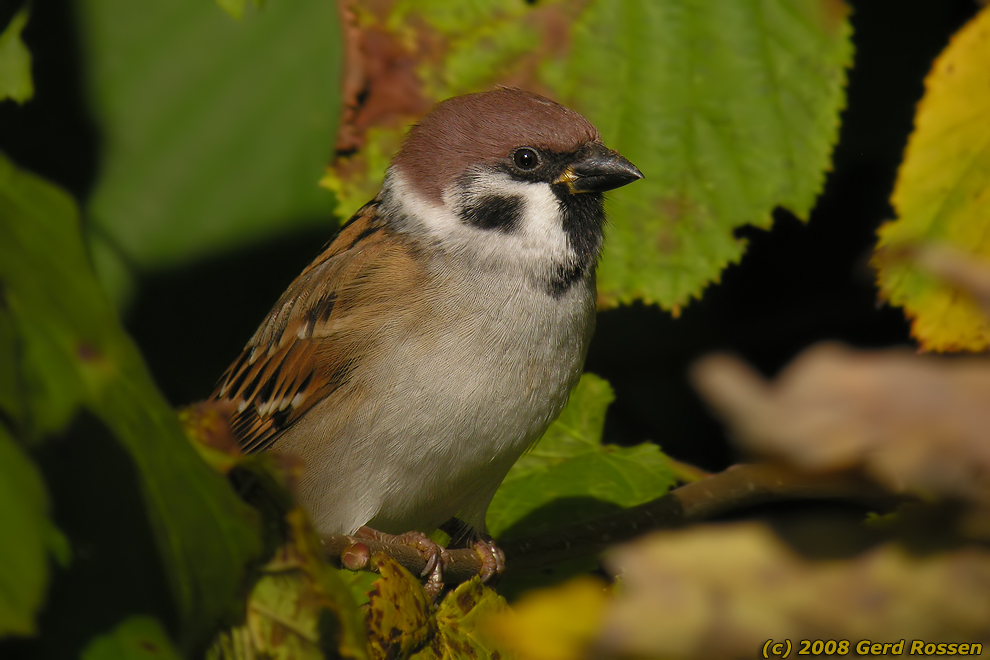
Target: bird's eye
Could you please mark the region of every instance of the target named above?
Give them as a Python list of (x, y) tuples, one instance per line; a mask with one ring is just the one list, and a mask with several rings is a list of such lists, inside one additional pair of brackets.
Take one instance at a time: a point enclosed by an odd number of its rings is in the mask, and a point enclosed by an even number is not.
[(538, 153), (533, 149), (526, 146), (515, 151), (513, 155), (514, 164), (521, 170), (531, 170), (537, 167), (540, 163), (540, 159)]

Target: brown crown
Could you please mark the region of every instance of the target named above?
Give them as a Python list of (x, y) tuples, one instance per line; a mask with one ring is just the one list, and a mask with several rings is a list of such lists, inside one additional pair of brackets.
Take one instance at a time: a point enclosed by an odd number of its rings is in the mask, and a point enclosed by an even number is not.
[(517, 147), (526, 146), (562, 153), (575, 151), (588, 142), (601, 140), (594, 126), (578, 113), (544, 97), (515, 88), (500, 88), (492, 91), (456, 97), (441, 102), (411, 129), (403, 146), (393, 160), (393, 165), (422, 193), (434, 201), (440, 201), (442, 188), (472, 165), (507, 158)]

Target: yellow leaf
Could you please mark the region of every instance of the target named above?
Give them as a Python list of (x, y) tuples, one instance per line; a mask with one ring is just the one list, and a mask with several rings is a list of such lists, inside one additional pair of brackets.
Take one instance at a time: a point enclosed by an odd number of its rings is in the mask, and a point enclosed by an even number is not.
[(268, 658), (272, 660), (320, 660), (331, 655), (345, 660), (366, 660), (367, 654), (358, 614), (338, 571), (326, 563), (323, 547), (313, 530), (310, 521), (302, 509), (294, 508), (286, 513), (284, 521), (286, 538), (269, 562), (260, 571), (260, 576), (248, 597), (246, 617), (242, 624), (223, 631), (216, 637), (206, 656), (207, 660), (243, 660), (249, 658)]
[(907, 315), (913, 319), (912, 333), (924, 349), (937, 351), (960, 350), (982, 351), (990, 347), (990, 321), (966, 292), (938, 280), (914, 262), (915, 246), (927, 243), (949, 244), (977, 256), (990, 257), (990, 64), (990, 8), (986, 8), (955, 35), (926, 78), (926, 93), (918, 108), (914, 131), (909, 141), (891, 201), (900, 219), (881, 226), (874, 264), (878, 269), (881, 294), (895, 305), (903, 306)]
[(419, 581), (394, 560), (382, 554), (372, 557), (372, 566), (381, 574), (369, 595), (368, 630), (370, 656), (374, 659), (384, 659), (407, 658), (427, 644), (436, 634), (437, 624), (430, 601)]
[(462, 584), (445, 596), (436, 613), (437, 633), (428, 646), (414, 656), (412, 660), (456, 660), (462, 658), (481, 659), (511, 657), (485, 633), (483, 626), (488, 617), (509, 611), (505, 600), (493, 590), (482, 583), (477, 576)]
[(531, 592), (519, 600), (512, 610), (496, 616), (488, 623), (492, 633), (508, 647), (517, 651), (519, 657), (529, 660), (576, 660), (586, 657), (588, 647), (598, 635), (608, 598), (605, 585), (601, 580), (589, 577), (582, 577), (568, 581), (558, 587)]

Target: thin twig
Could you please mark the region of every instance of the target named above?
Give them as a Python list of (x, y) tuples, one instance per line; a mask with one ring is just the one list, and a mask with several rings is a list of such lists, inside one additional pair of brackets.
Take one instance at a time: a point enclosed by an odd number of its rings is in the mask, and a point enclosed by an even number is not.
[[(563, 526), (552, 533), (507, 541), (500, 544), (510, 568), (542, 566), (576, 555), (597, 553), (609, 545), (633, 538), (653, 529), (668, 529), (706, 520), (727, 512), (769, 502), (808, 499), (852, 500), (872, 502), (889, 498), (887, 494), (860, 476), (848, 473), (806, 474), (781, 465), (765, 464), (748, 464), (735, 466), (672, 490), (661, 498), (607, 517)], [(323, 539), (328, 555), (336, 564), (360, 569), (367, 565), (366, 558), (378, 552), (385, 552), (414, 574), (420, 574), (427, 564), (422, 554), (412, 547), (341, 535), (326, 535)], [(475, 549), (448, 549), (443, 580), (450, 585), (462, 582), (478, 574), (481, 569), (481, 560)]]

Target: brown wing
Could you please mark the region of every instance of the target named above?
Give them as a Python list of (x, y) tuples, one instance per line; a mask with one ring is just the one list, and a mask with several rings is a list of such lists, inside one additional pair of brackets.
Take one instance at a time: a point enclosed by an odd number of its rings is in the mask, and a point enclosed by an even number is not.
[(395, 288), (398, 283), (410, 281), (409, 271), (418, 272), (407, 245), (386, 229), (377, 212), (377, 202), (372, 202), (361, 209), (347, 222), (327, 249), (299, 275), (282, 296), (237, 360), (227, 369), (213, 395), (213, 399), (230, 401), (237, 405), (232, 421), (232, 429), (244, 451), (253, 452), (269, 448), (287, 428), (300, 419), (311, 407), (347, 382), (355, 366), (375, 342), (375, 327), (367, 319), (376, 317), (370, 308), (398, 293)]

